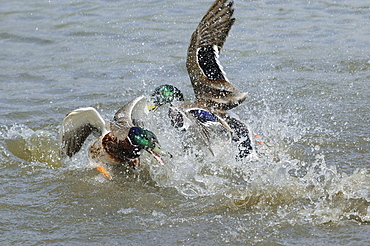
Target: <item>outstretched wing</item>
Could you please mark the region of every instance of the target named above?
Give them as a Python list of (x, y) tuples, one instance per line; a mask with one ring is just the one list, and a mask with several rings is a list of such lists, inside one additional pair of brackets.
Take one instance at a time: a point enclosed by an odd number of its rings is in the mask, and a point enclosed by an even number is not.
[(218, 57), (230, 30), (235, 21), (232, 17), (234, 10), (232, 9), (233, 1), (226, 4), (227, 0), (216, 0), (207, 12), (192, 35), (191, 38), (187, 56), (187, 68), (189, 75), (195, 94), (197, 101), (203, 103), (208, 107), (213, 107), (224, 110), (230, 109), (238, 105), (246, 99), (247, 93), (240, 92), (236, 87), (232, 85), (226, 77), (225, 73), (219, 62)]
[(128, 127), (137, 126), (142, 127), (143, 125), (143, 121), (148, 114), (149, 112), (148, 107), (149, 105), (147, 99), (143, 96), (141, 96), (134, 99), (126, 104), (121, 108), (117, 111), (114, 117), (114, 121), (116, 122), (123, 127)]
[(63, 121), (60, 131), (61, 149), (61, 154), (71, 157), (80, 150), (84, 142), (89, 135), (93, 133), (98, 136), (104, 135), (109, 132), (106, 121), (102, 117), (97, 111), (97, 110), (91, 107), (87, 107), (74, 110), (67, 114)]

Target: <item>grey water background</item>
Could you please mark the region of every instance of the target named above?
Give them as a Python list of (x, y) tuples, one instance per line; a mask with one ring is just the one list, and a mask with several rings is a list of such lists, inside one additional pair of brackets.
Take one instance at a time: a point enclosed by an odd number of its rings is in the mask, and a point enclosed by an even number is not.
[(181, 148), (181, 135), (171, 129), (163, 116), (153, 124), (163, 146), (175, 155), (165, 166), (158, 166), (144, 155), (142, 168), (133, 175), (120, 177), (108, 182), (90, 167), (85, 150), (70, 161), (61, 161), (58, 154), (58, 130), (65, 114), (77, 107), (95, 106), (105, 118), (110, 118), (119, 107), (134, 97), (150, 93), (156, 86), (166, 83), (175, 85), (183, 91), (187, 100), (192, 100), (193, 94), (185, 67), (186, 51), (191, 33), (213, 1), (192, 1), (38, 1), (0, 1), (0, 217), (1, 242), (5, 245), (283, 245), (369, 245), (370, 197), (369, 158), (370, 40), (370, 4), (364, 1), (235, 1), (235, 22), (220, 57), (229, 80), (241, 90), (250, 92), (247, 100), (233, 111), (259, 135), (263, 145), (256, 144), (259, 159), (243, 163), (236, 162), (227, 152), (214, 157), (186, 152)]

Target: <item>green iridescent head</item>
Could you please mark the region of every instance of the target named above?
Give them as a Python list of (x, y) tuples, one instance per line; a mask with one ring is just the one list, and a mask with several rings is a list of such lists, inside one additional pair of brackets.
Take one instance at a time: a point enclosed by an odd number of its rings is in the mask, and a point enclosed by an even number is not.
[(175, 87), (171, 85), (162, 85), (158, 87), (157, 87), (151, 97), (155, 106), (158, 107), (167, 104), (172, 104), (173, 101), (184, 101), (183, 95), (180, 90)]
[(129, 131), (128, 138), (129, 138), (131, 142), (137, 149), (139, 151), (143, 149), (149, 152), (159, 163), (164, 164), (163, 160), (160, 155), (165, 154), (161, 149), (161, 147), (157, 139), (156, 135), (152, 132), (143, 128), (139, 127), (131, 127)]
[(158, 141), (156, 135), (152, 132), (143, 128), (139, 127), (132, 127), (129, 131), (128, 137), (130, 138), (132, 144), (139, 147), (141, 149), (153, 149), (158, 143)]

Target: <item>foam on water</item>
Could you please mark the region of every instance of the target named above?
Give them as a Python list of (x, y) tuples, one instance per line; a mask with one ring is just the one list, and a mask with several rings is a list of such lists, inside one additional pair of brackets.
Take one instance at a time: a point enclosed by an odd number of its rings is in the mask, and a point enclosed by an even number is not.
[[(308, 136), (310, 132), (310, 126), (303, 123), (300, 116), (289, 111), (281, 114), (276, 114), (266, 107), (260, 116), (248, 119), (261, 137), (262, 145), (255, 143), (257, 151), (257, 156), (245, 161), (235, 161), (235, 148), (222, 146), (217, 154), (213, 156), (204, 148), (202, 143), (186, 144), (188, 149), (184, 151), (183, 146), (186, 133), (178, 133), (163, 122), (164, 117), (159, 119), (156, 131), (164, 148), (168, 148), (173, 155), (167, 166), (150, 165), (152, 177), (160, 186), (169, 187), (175, 187), (180, 193), (189, 198), (194, 198), (202, 196), (224, 196), (223, 204), (232, 209), (249, 208), (274, 210), (282, 215), (294, 214), (294, 220), (308, 221), (320, 224), (330, 222), (337, 222), (343, 219), (354, 219), (361, 222), (369, 222), (369, 214), (370, 196), (369, 192), (370, 182), (368, 171), (364, 169), (355, 169), (351, 175), (338, 171), (336, 165), (328, 165), (325, 160), (325, 155), (320, 152), (320, 147), (317, 143), (311, 144)], [(303, 145), (304, 151), (297, 151), (296, 145)], [(314, 131), (320, 131), (319, 127)], [(326, 132), (325, 128), (320, 130)]]
[[(221, 145), (218, 150), (216, 145), (214, 157), (202, 143), (193, 139), (188, 137), (189, 133), (179, 132), (168, 124), (166, 109), (150, 117), (150, 129), (156, 133), (163, 148), (172, 154), (172, 158), (166, 157), (164, 166), (160, 165), (147, 153), (142, 154), (142, 170), (148, 171), (151, 180), (158, 186), (164, 188), (174, 188), (183, 196), (190, 199), (195, 199), (203, 197), (217, 197), (216, 207), (226, 207), (233, 210), (237, 210), (249, 208), (262, 211), (267, 211), (283, 218), (293, 224), (299, 222), (307, 222), (315, 224), (321, 224), (331, 222), (338, 222), (349, 219), (368, 224), (370, 217), (370, 178), (367, 169), (356, 169), (350, 174), (338, 171), (336, 165), (327, 165), (324, 155), (320, 153), (320, 146), (307, 143), (304, 148), (311, 150), (301, 153), (294, 150), (295, 144), (301, 144), (303, 138), (310, 134), (298, 116), (290, 112), (280, 115), (266, 108), (264, 112), (248, 119), (253, 129), (261, 136), (255, 141), (262, 141), (262, 145), (255, 143), (256, 155), (246, 161), (238, 161), (234, 158), (236, 151), (234, 147)], [(39, 130), (35, 131), (23, 125), (15, 125), (10, 127), (3, 127), (1, 133), (7, 147), (2, 150), (2, 154), (21, 161), (20, 163), (37, 167), (55, 168), (66, 167), (66, 170), (91, 169), (91, 163), (88, 162), (86, 149), (69, 160), (62, 162), (59, 157), (57, 132)], [(103, 181), (94, 177), (99, 183)]]

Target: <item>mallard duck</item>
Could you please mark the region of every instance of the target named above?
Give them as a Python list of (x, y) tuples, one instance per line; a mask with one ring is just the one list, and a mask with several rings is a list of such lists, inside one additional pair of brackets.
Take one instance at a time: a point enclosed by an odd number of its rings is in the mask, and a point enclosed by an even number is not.
[[(225, 41), (231, 28), (235, 21), (232, 17), (234, 10), (232, 7), (233, 1), (226, 4), (227, 0), (216, 0), (204, 16), (191, 36), (190, 42), (187, 53), (186, 66), (195, 95), (195, 104), (204, 108), (210, 108), (223, 111), (231, 109), (237, 106), (245, 100), (248, 93), (242, 92), (229, 82), (222, 67), (219, 62), (218, 58)], [(157, 88), (154, 92), (153, 95), (162, 94), (155, 98), (157, 107), (174, 100), (183, 101), (183, 95), (178, 89), (170, 85), (166, 85)]]
[[(163, 160), (160, 155), (164, 153), (161, 149), (156, 136), (154, 133), (142, 127), (140, 120), (144, 117), (147, 112), (147, 99), (144, 97), (138, 97), (125, 105), (116, 112), (113, 121), (105, 121), (95, 108), (91, 107), (81, 108), (74, 110), (67, 114), (63, 121), (60, 131), (61, 149), (61, 155), (71, 157), (78, 152), (89, 135), (92, 134), (98, 138), (90, 145), (89, 154), (89, 158), (96, 163), (109, 166), (126, 165), (136, 167), (139, 163), (139, 159), (142, 150), (148, 151), (159, 163), (164, 164)], [(106, 178), (111, 177), (101, 165), (97, 169), (105, 175)]]
[(171, 85), (162, 85), (156, 88), (152, 95), (153, 107), (154, 110), (165, 104), (170, 104), (169, 115), (172, 125), (178, 128), (185, 130), (191, 126), (197, 128), (204, 141), (209, 144), (210, 141), (208, 132), (211, 126), (231, 132), (233, 140), (239, 142), (238, 146), (239, 150), (238, 158), (242, 158), (248, 155), (252, 152), (251, 133), (248, 126), (236, 117), (229, 114), (225, 111), (237, 106), (246, 99), (247, 93), (240, 91), (229, 82), (222, 67), (219, 62), (218, 57), (230, 30), (235, 21), (232, 17), (234, 11), (232, 7), (233, 2), (226, 3), (228, 0), (216, 0), (204, 16), (191, 36), (190, 43), (187, 54), (186, 66), (195, 94), (195, 100), (192, 104), (184, 102), (184, 97), (179, 89)]
[(168, 112), (168, 115), (171, 121), (171, 125), (180, 130), (188, 131), (191, 128), (196, 130), (207, 145), (208, 148), (212, 154), (214, 154), (210, 146), (211, 144), (210, 133), (213, 132), (225, 141), (231, 140), (234, 142), (238, 142), (238, 148), (239, 152), (236, 159), (242, 159), (253, 152), (252, 141), (251, 142), (252, 137), (250, 127), (243, 122), (236, 116), (225, 111), (208, 107), (203, 107), (194, 101), (194, 103), (184, 102), (182, 92), (174, 86), (170, 85), (160, 85), (152, 95), (153, 106), (150, 108), (154, 111), (166, 104), (170, 105)]
[(220, 117), (201, 107), (196, 103), (192, 103), (184, 102), (184, 98), (182, 92), (177, 88), (171, 85), (163, 85), (156, 88), (151, 98), (153, 103), (153, 111), (166, 104), (169, 104), (169, 116), (172, 125), (180, 130), (188, 131), (191, 128), (197, 132), (197, 133), (206, 144), (211, 153), (214, 154), (210, 146), (211, 146), (210, 135), (212, 132), (219, 136), (221, 136), (226, 140), (232, 136), (230, 134), (231, 130), (225, 120)]

